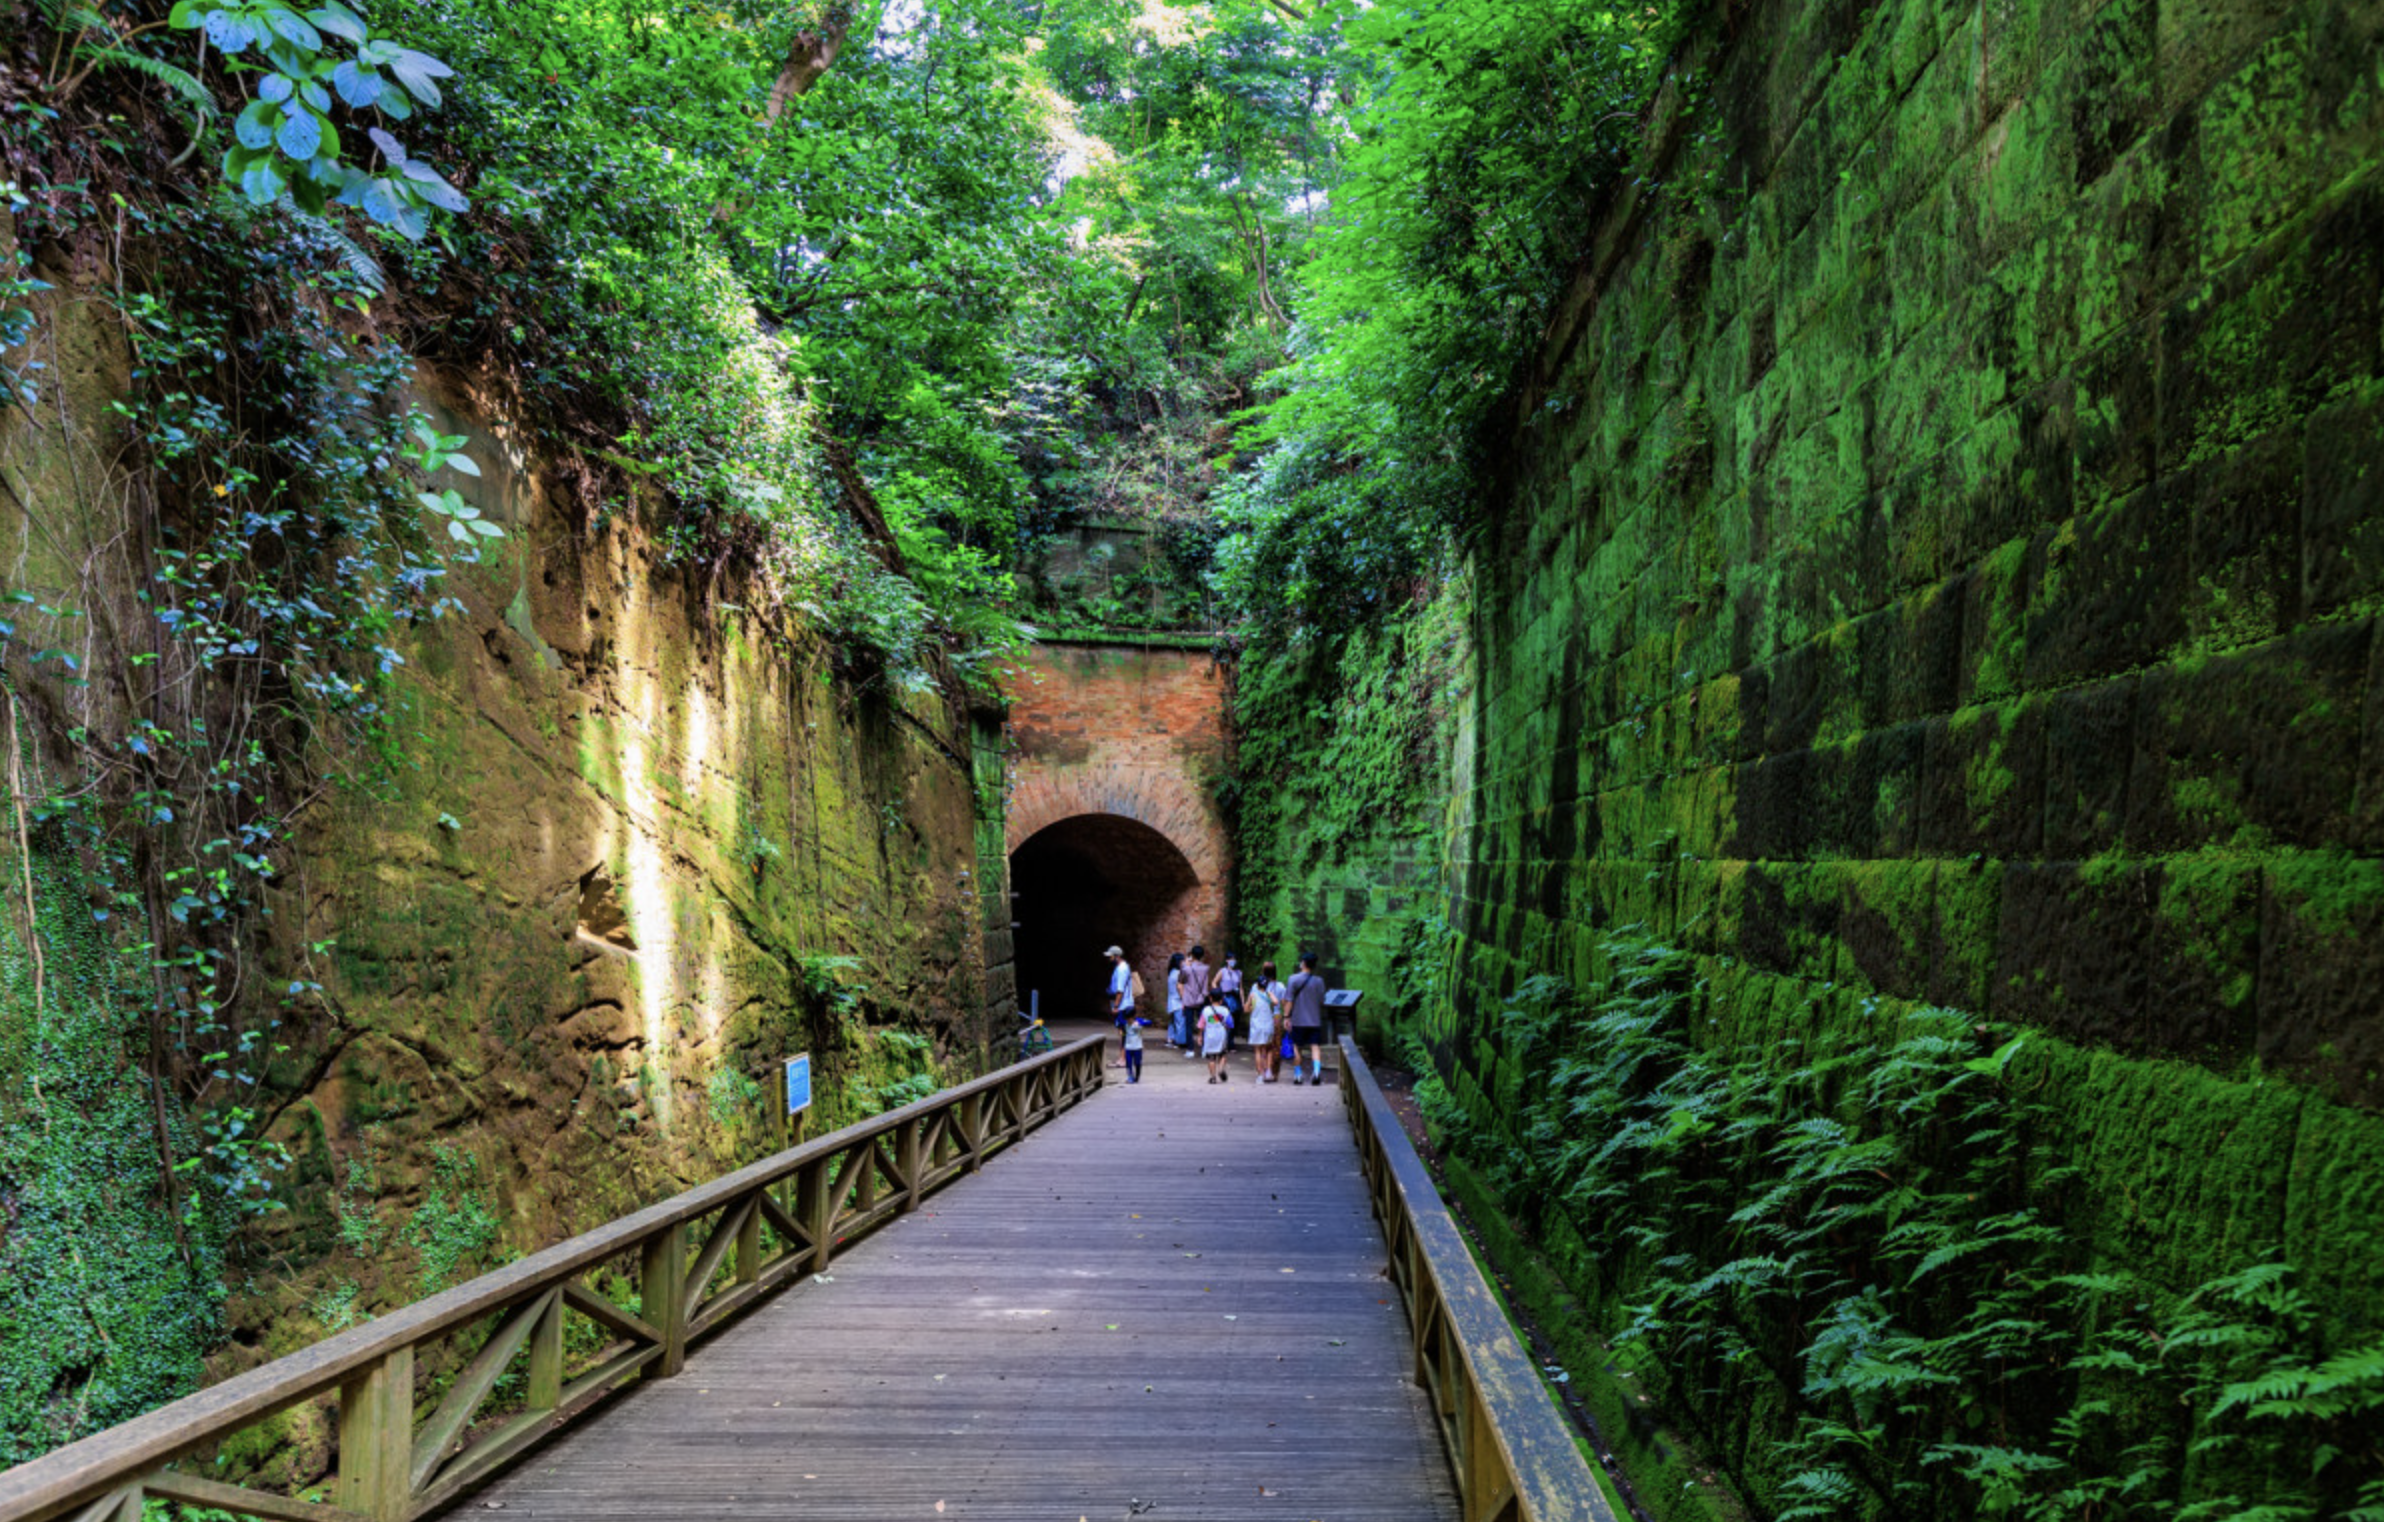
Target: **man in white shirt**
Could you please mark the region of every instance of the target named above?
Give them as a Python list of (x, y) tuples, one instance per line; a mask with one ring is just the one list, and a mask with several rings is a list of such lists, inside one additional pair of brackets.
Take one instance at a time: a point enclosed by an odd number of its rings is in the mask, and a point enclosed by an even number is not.
[(1123, 1032), (1133, 1020), (1135, 1004), (1132, 983), (1132, 971), (1120, 946), (1112, 945), (1104, 952), (1111, 965), (1108, 982), (1109, 1008), (1114, 1024), (1121, 1034), (1121, 1056), (1112, 1066), (1123, 1066)]

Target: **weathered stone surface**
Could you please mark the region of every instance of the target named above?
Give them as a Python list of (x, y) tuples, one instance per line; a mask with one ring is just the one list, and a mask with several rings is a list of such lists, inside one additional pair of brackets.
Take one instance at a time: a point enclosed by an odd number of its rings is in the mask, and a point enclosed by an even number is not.
[[(1712, 111), (1661, 145), (1665, 181), (1720, 188), (1670, 204), (1628, 198), (1566, 302), (1530, 398), (1565, 397), (1565, 422), (1520, 430), (1487, 491), (1469, 582), (1442, 595), (1469, 618), (1470, 703), (1438, 722), (1438, 785), (1389, 838), (1438, 852), (1447, 894), (1386, 925), (1379, 857), (1342, 853), (1276, 811), (1242, 852), (1285, 864), (1246, 917), (1277, 926), (1279, 902), (1314, 904), (1342, 936), (1448, 951), (1372, 964), (1407, 999), (1465, 1122), (1493, 1135), (1510, 1122), (1521, 1051), (1502, 1003), (1536, 976), (1591, 980), (1614, 931), (1693, 949), (1702, 991), (1695, 1040), (1718, 1053), (1785, 1052), (1924, 998), (2024, 1031), (2040, 1099), (2064, 1117), (2054, 1158), (2083, 1170), (2060, 1228), (2091, 1258), (2177, 1293), (2283, 1248), (2331, 1325), (2374, 1335), (2374, 1196), (2342, 1135), (2370, 1145), (2384, 1083), (2384, 646), (2371, 627), (2384, 602), (2384, 92), (2374, 66), (2384, 16), (2333, 0), (2112, 0), (2098, 5), (1775, 2), (1745, 8), (1709, 55)], [(1607, 1335), (1625, 1320), (1636, 1266), (1573, 1251), (1544, 1189), (1468, 1182), (1546, 1255), (1536, 1303)], [(1674, 1393), (1717, 1467), (1772, 1505), (1793, 1413), (1760, 1380)], [(1373, 669), (1352, 656), (1331, 669), (1244, 675), (1328, 691)], [(1682, 440), (1709, 440), (1703, 468), (1665, 473), (1647, 463)], [(1319, 744), (1320, 792), (1353, 777)]]
[[(920, 1074), (965, 1072), (985, 1061), (1008, 969), (989, 964), (981, 929), (981, 773), (969, 712), (937, 693), (898, 699), (836, 676), (834, 649), (817, 632), (738, 611), (683, 576), (639, 525), (643, 503), (625, 494), (595, 529), (584, 526), (543, 443), (497, 402), (462, 388), (420, 398), (447, 433), (464, 435), (484, 475), (450, 481), (506, 533), (442, 584), (456, 609), (400, 630), (380, 747), (301, 816), (297, 845), (253, 930), (261, 952), (241, 995), (266, 1010), (290, 982), (320, 983), (321, 995), (276, 1031), (263, 1108), (296, 1162), (280, 1183), (283, 1204), (244, 1234), (219, 1376), (434, 1288), (427, 1263), (450, 1246), (457, 1278), (591, 1227), (784, 1144), (775, 1083), (783, 1056), (813, 1054), (818, 1122), (831, 1125), (883, 1105), (882, 1090)], [(0, 428), (0, 462), (41, 491), (39, 518), (0, 509), (0, 539), (46, 590), (99, 607), (144, 650), (153, 628), (122, 556), (90, 552), (125, 538), (109, 497), (63, 489), (114, 468), (105, 419), (125, 377), (97, 364), (51, 417)], [(294, 1432), (242, 1455), (242, 1463), (306, 1463)], [(94, 337), (87, 310), (67, 305), (58, 332)]]

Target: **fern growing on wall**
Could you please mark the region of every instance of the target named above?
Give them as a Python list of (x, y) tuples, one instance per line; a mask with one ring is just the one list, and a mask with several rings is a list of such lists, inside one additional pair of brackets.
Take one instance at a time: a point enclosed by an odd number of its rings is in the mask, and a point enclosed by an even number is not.
[(1620, 1365), (1653, 1382), (1670, 1408), (1714, 1432), (1759, 1413), (1736, 1479), (1750, 1501), (1781, 1522), (1983, 1515), (2035, 1522), (2380, 1522), (2384, 1517), (2384, 1343), (2341, 1337), (2302, 1292), (2288, 1261), (2246, 1262), (2180, 1295), (2097, 1255), (2066, 1226), (2085, 1180), (2051, 1145), (2051, 1118), (2029, 1094), (2028, 1036), (1946, 1010), (1867, 1007), (1855, 1028), (1814, 1019), (1808, 1040), (1760, 1047), (1734, 1045), (1687, 954), (1627, 933), (1603, 947), (1606, 975), (1584, 990), (1544, 974), (1522, 982), (1416, 1093), (1442, 1142), (1490, 1179), (1512, 1212), (1579, 1239)]

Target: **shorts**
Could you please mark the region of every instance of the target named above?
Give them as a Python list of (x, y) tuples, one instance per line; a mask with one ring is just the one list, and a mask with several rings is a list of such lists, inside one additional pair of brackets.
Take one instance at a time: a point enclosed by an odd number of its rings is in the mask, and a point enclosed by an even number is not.
[(1301, 1047), (1326, 1045), (1325, 1030), (1322, 1025), (1312, 1026), (1293, 1025), (1289, 1031), (1290, 1040)]

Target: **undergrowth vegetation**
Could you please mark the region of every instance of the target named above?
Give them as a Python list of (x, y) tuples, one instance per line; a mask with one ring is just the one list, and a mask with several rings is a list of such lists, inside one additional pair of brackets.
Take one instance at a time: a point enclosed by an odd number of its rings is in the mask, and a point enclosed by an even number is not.
[[(2282, 1260), (2243, 1261), (2180, 1294), (2148, 1282), (2065, 1231), (2085, 1182), (2052, 1144), (2052, 1116), (2032, 1097), (2027, 1035), (1942, 1009), (1866, 1009), (1861, 1029), (1818, 1030), (1802, 1041), (1737, 1044), (1719, 1029), (1694, 957), (1625, 932), (1603, 947), (1607, 976), (1582, 991), (1546, 974), (1522, 982), (1472, 1051), (1500, 1105), (1461, 1101), (1441, 1076), (1420, 1082), (1416, 1097), (1438, 1136), (1523, 1217), (1565, 1225), (1589, 1268), (1583, 1290), (1616, 1351), (1615, 1369), (1710, 1430), (1751, 1429), (1772, 1445), (1740, 1466), (1754, 1500), (1779, 1519), (1992, 1516), (2039, 1522), (2371, 1522), (2384, 1517), (2384, 1345), (2331, 1330)], [(1411, 1035), (1418, 1071), (1435, 1073), (1434, 1053)]]

